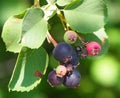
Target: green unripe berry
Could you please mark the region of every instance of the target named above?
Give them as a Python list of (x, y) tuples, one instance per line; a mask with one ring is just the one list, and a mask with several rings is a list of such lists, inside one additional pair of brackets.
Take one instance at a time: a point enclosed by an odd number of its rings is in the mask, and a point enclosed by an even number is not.
[(77, 38), (77, 35), (75, 31), (69, 30), (70, 31), (66, 31), (64, 35), (64, 39), (66, 43), (72, 44), (76, 42)]

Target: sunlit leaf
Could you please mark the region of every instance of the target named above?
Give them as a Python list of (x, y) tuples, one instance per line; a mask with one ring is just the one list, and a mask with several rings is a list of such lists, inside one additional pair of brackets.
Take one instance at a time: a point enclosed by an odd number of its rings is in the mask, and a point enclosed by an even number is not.
[(21, 44), (24, 46), (26, 46), (33, 49), (34, 48), (39, 48), (42, 44), (44, 41), (46, 37), (47, 29), (48, 29), (47, 26), (47, 22), (44, 18), (44, 12), (39, 8), (32, 8), (30, 9), (29, 9), (24, 18), (22, 26), (22, 37)]
[(101, 42), (102, 48), (101, 54), (105, 54), (107, 51), (109, 47), (109, 43), (107, 34), (106, 33), (104, 28), (102, 28), (97, 31), (92, 33), (95, 35), (99, 38)]
[(40, 8), (43, 10), (44, 10), (45, 15), (44, 16), (45, 19), (48, 20), (56, 14), (57, 8), (55, 4), (48, 4)]
[(56, 3), (60, 6), (64, 6), (72, 2), (73, 1), (75, 0), (57, 0), (57, 2)]
[(13, 73), (11, 79), (9, 83), (9, 90), (16, 91), (21, 91), (21, 92), (25, 91), (29, 91), (31, 90), (39, 84), (43, 75), (43, 78), (46, 71), (48, 64), (48, 56), (45, 50), (42, 47), (38, 49), (31, 49), (33, 50), (26, 48), (22, 48), (22, 49), (18, 57)]
[(7, 50), (7, 51), (16, 52), (14, 53), (19, 52), (20, 52), (20, 51), (22, 47), (19, 43), (19, 42), (21, 38), (21, 35), (22, 31), (21, 33), (22, 25), (22, 20), (23, 22), (22, 16), (24, 16), (24, 13), (21, 14), (17, 15), (15, 15), (13, 16), (8, 19), (5, 23), (3, 28), (2, 35), (3, 40), (5, 43)]
[(105, 4), (103, 0), (74, 0), (76, 1), (67, 6), (64, 10), (64, 14), (66, 19), (70, 26), (70, 27), (78, 32), (83, 33), (91, 33), (98, 30), (99, 29), (103, 27), (104, 27), (106, 21), (106, 17), (107, 9)]
[(107, 39), (108, 39), (108, 37), (106, 33), (104, 28), (100, 28), (102, 29), (97, 30), (99, 31), (93, 32), (100, 40)]

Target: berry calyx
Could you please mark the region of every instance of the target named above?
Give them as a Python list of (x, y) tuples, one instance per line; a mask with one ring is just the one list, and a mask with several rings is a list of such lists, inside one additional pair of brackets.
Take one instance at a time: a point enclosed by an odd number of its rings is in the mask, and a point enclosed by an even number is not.
[(86, 45), (86, 49), (89, 55), (91, 56), (95, 56), (99, 55), (100, 51), (101, 51), (101, 47), (99, 43), (95, 42), (90, 42)]
[(62, 77), (66, 75), (67, 71), (66, 67), (62, 65), (59, 65), (56, 69), (56, 74), (58, 77)]
[(62, 63), (66, 63), (70, 61), (71, 61), (71, 57), (73, 49), (72, 50), (72, 46), (64, 42), (59, 42), (61, 43), (57, 43), (59, 44), (54, 48), (53, 53), (53, 55), (56, 59), (57, 60), (61, 62)]
[(64, 35), (64, 39), (66, 43), (72, 44), (76, 42), (77, 38), (77, 35), (75, 31), (69, 30), (70, 31), (66, 31)]
[(59, 85), (63, 83), (64, 78), (63, 77), (59, 77), (56, 75), (56, 71), (54, 70), (50, 72), (48, 76), (48, 82), (51, 86), (52, 87), (58, 86)]

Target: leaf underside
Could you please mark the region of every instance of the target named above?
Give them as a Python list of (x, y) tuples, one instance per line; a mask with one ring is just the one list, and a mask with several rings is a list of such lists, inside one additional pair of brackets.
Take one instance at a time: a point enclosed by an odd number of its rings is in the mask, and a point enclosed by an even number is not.
[(29, 10), (28, 11), (25, 16), (23, 21), (22, 28), (22, 37), (21, 42), (22, 46), (25, 46), (31, 48), (31, 49), (38, 48), (41, 46), (44, 41), (46, 37), (47, 29), (48, 31), (47, 22), (44, 18), (44, 12), (39, 8), (33, 8)]

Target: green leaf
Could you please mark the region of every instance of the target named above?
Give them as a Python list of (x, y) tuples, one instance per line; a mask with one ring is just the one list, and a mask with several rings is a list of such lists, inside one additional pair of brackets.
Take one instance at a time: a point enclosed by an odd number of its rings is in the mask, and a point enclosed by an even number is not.
[(40, 8), (44, 11), (45, 14), (44, 17), (47, 21), (48, 20), (53, 17), (56, 13), (57, 12), (57, 8), (55, 4), (48, 4)]
[(33, 49), (34, 48), (39, 48), (42, 44), (44, 41), (45, 40), (48, 27), (47, 26), (47, 22), (44, 18), (44, 12), (39, 8), (32, 8), (30, 9), (29, 9), (24, 18), (22, 26), (22, 38), (21, 43), (22, 45)]
[(60, 6), (64, 6), (72, 2), (73, 1), (75, 0), (57, 0), (57, 2), (56, 3)]
[(99, 31), (93, 32), (101, 41), (105, 39), (108, 39), (108, 37), (106, 33), (104, 28), (100, 28), (102, 29), (97, 30)]
[(57, 67), (59, 64), (59, 62), (55, 59), (53, 55), (50, 55), (49, 58), (49, 66), (53, 69), (57, 68)]
[(66, 19), (68, 23), (71, 27), (73, 29), (78, 32), (83, 33), (91, 33), (98, 30), (103, 27), (104, 27), (106, 20), (107, 9), (104, 1), (102, 0), (75, 0), (77, 1), (73, 2), (64, 9), (64, 14)]
[[(42, 74), (43, 74), (44, 75), (46, 71), (48, 64), (48, 56), (45, 50), (43, 50), (45, 49), (41, 47), (38, 49), (30, 49), (23, 47), (18, 57), (13, 73), (11, 79), (9, 83), (9, 90), (16, 91), (20, 91), (22, 92), (27, 91), (27, 92), (33, 89), (40, 83), (42, 77), (38, 76)], [(40, 72), (41, 74), (39, 74)]]
[(5, 43), (7, 50), (8, 51), (13, 52), (17, 53), (15, 52), (20, 52), (20, 51), (22, 47), (19, 43), (19, 42), (21, 38), (21, 32), (22, 24), (22, 20), (21, 16), (22, 14), (18, 15), (16, 15), (9, 18), (5, 23), (3, 28), (2, 35), (3, 40)]

